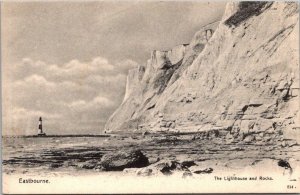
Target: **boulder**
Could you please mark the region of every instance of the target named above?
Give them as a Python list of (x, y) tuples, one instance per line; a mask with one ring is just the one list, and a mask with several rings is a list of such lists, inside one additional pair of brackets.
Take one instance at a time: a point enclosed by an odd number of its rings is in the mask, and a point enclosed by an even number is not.
[(104, 155), (101, 160), (100, 165), (102, 170), (107, 171), (121, 171), (125, 169), (126, 168), (140, 168), (149, 165), (149, 162), (147, 157), (139, 150), (134, 150), (130, 151), (121, 151), (117, 153), (113, 154), (112, 153)]
[(158, 162), (142, 169), (138, 172), (138, 175), (152, 175), (154, 174), (159, 175), (157, 174), (169, 175), (173, 174), (174, 171), (188, 171), (188, 169), (189, 168), (185, 167), (191, 165), (191, 163), (183, 163), (183, 164), (177, 161), (171, 160), (162, 160)]
[(197, 164), (193, 161), (191, 160), (189, 161), (182, 161), (181, 163), (182, 167), (188, 168)]
[(286, 169), (291, 169), (291, 167), (288, 161), (284, 160), (283, 161), (282, 159), (278, 161), (278, 166), (282, 167)]
[(277, 163), (279, 167), (285, 168), (284, 169), (283, 175), (286, 175), (287, 174), (291, 176), (292, 172), (293, 174), (293, 169), (288, 161), (280, 159)]
[(207, 169), (197, 170), (193, 172), (196, 174), (209, 174), (213, 172), (213, 168), (205, 168)]
[(168, 161), (158, 162), (154, 167), (156, 168), (165, 175), (169, 175), (173, 173), (170, 171), (177, 170), (182, 170), (183, 168), (183, 167), (179, 162), (175, 161), (170, 161), (166, 160)]

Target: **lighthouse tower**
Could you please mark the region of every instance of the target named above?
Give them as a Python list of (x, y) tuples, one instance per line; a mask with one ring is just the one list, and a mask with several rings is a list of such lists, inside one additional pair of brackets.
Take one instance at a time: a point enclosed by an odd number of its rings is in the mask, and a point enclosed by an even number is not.
[(42, 123), (42, 117), (40, 117), (39, 120), (38, 132), (38, 136), (44, 136), (47, 135), (43, 132)]

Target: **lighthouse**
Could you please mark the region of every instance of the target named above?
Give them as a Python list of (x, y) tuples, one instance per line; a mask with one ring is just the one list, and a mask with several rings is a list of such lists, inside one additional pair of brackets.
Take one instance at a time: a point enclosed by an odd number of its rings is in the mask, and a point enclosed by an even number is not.
[(47, 135), (43, 132), (42, 121), (42, 117), (39, 118), (38, 132), (38, 136), (45, 136)]

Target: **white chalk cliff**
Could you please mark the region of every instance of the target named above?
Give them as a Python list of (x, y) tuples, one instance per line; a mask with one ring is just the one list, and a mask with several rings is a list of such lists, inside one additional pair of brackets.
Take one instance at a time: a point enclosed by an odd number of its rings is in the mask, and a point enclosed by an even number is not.
[(105, 127), (106, 131), (206, 131), (216, 129), (229, 131), (234, 136), (253, 132), (282, 131), (293, 128), (299, 124), (300, 111), (299, 99), (299, 8), (297, 2), (242, 2), (240, 3), (228, 3), (223, 17), (216, 27), (207, 26), (196, 33), (190, 44), (177, 46), (169, 51), (153, 51), (150, 58), (145, 66), (141, 66), (129, 71), (125, 96), (121, 105), (109, 119)]

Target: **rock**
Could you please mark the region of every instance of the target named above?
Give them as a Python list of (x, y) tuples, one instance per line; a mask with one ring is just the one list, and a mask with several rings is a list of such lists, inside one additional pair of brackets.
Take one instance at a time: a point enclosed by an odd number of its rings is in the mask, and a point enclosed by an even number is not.
[(272, 120), (266, 119), (259, 119), (261, 120), (257, 120), (255, 125), (253, 129), (253, 132), (262, 132), (262, 131), (266, 133), (272, 133), (276, 132), (274, 130), (274, 122)]
[(257, 145), (264, 145), (265, 143), (266, 142), (256, 140), (254, 144)]
[(147, 131), (146, 131), (142, 133), (142, 136), (145, 136), (151, 134)]
[(156, 158), (149, 158), (149, 164), (153, 164), (158, 162), (159, 160), (160, 162), (160, 158), (158, 157)]
[(213, 172), (213, 168), (205, 168), (207, 169), (199, 170), (194, 171), (195, 174), (209, 174)]
[(246, 143), (249, 143), (255, 140), (254, 136), (252, 135), (247, 135), (244, 139), (243, 141)]
[(229, 139), (227, 140), (226, 138), (226, 144), (230, 144), (233, 143), (234, 139)]
[(240, 134), (239, 133), (235, 133), (231, 135), (234, 137), (232, 138), (237, 139), (238, 138)]
[(179, 170), (183, 169), (182, 168), (181, 164), (176, 161), (164, 161), (166, 162), (161, 162), (156, 165), (155, 167), (159, 169), (159, 171), (163, 173), (164, 175), (168, 175), (172, 174), (171, 170), (172, 171), (176, 169)]
[(255, 138), (256, 141), (262, 141), (263, 139), (264, 138), (258, 135), (256, 135)]
[(228, 132), (225, 138), (226, 139), (233, 139), (233, 135), (229, 132)]
[(266, 130), (265, 133), (270, 134), (274, 134), (275, 132), (276, 131), (272, 128), (270, 128)]
[(289, 163), (290, 162), (285, 161), (287, 160), (282, 160), (282, 159), (278, 161), (278, 166), (282, 167), (286, 169), (291, 169), (291, 167)]
[(253, 129), (254, 125), (255, 124), (253, 120), (247, 120), (243, 119), (241, 122), (240, 129), (240, 131), (247, 134), (248, 133)]
[(268, 134), (267, 134), (263, 137), (264, 141), (266, 141), (267, 142), (271, 140), (273, 138)]
[(181, 171), (188, 170), (187, 168), (177, 161), (171, 160), (163, 160), (144, 168), (147, 169), (152, 169), (152, 172), (161, 173), (165, 175), (170, 175), (174, 172), (172, 171)]
[(208, 132), (208, 136), (211, 138), (214, 138), (219, 137), (220, 134), (218, 130), (213, 130)]
[(98, 164), (93, 161), (89, 161), (78, 165), (79, 168), (88, 169), (94, 169), (96, 166)]
[(182, 178), (185, 178), (193, 176), (193, 174), (189, 171), (185, 171), (182, 176)]
[(287, 145), (285, 141), (282, 141), (281, 144), (282, 147), (286, 147)]
[(241, 147), (234, 147), (230, 150), (235, 151), (243, 151), (246, 150)]
[(291, 147), (297, 145), (297, 141), (293, 140), (286, 140), (286, 142), (287, 146)]
[(193, 161), (184, 161), (182, 162), (181, 163), (182, 167), (188, 168), (197, 164)]
[(150, 168), (146, 168), (142, 169), (138, 171), (137, 170), (137, 175), (140, 176), (151, 176), (153, 174), (153, 170)]
[(125, 169), (126, 168), (138, 168), (147, 166), (149, 163), (148, 158), (139, 150), (134, 150), (130, 151), (124, 151), (118, 152), (115, 154), (108, 154), (104, 155), (101, 159), (100, 165), (103, 170), (106, 171), (121, 171)]
[(54, 168), (58, 168), (63, 166), (63, 164), (57, 163), (51, 163), (49, 166), (49, 168), (53, 169)]
[(135, 174), (141, 169), (139, 168), (125, 168), (123, 171), (123, 172), (129, 174), (127, 173), (131, 174)]
[(283, 159), (279, 160), (277, 164), (278, 164), (278, 166), (282, 167), (286, 170), (282, 173), (285, 175), (286, 174), (291, 175), (293, 172), (293, 168), (291, 167), (289, 162), (285, 160), (281, 160)]

